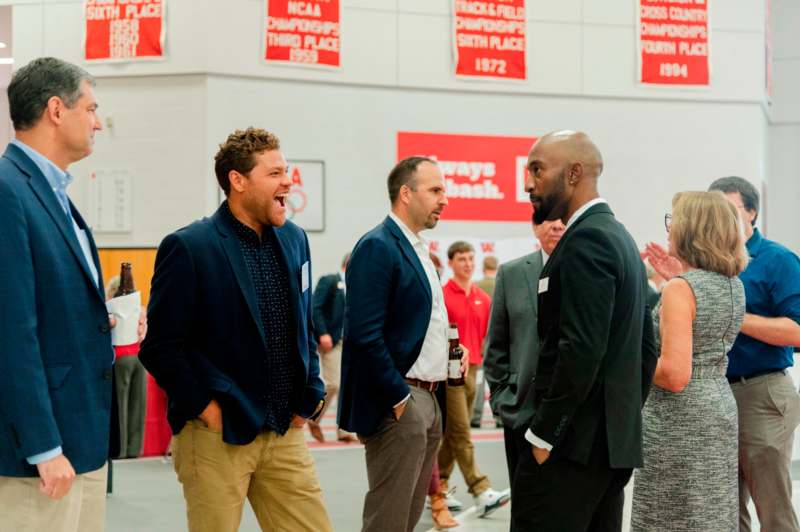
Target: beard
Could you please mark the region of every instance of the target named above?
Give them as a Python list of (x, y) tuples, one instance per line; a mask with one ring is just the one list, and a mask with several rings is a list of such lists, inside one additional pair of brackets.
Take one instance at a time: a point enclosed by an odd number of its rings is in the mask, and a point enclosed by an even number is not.
[(544, 222), (561, 218), (566, 211), (567, 204), (565, 180), (566, 168), (560, 174), (556, 180), (555, 189), (547, 196), (530, 195), (531, 201), (534, 207), (532, 218), (534, 224), (539, 225)]
[(426, 219), (424, 225), (425, 229), (434, 229), (437, 224), (439, 220), (438, 219), (435, 215), (435, 214), (442, 215), (440, 214), (442, 213), (439, 212), (435, 213), (431, 213)]

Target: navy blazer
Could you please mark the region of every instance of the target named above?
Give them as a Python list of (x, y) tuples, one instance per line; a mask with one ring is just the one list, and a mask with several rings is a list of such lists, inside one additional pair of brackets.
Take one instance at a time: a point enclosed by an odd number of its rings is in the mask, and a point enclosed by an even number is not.
[(346, 274), (346, 301), (341, 383), (338, 413), (338, 424), (341, 428), (365, 436), (373, 435), (383, 417), (391, 413), (393, 407), (410, 393), (404, 377), (418, 358), (431, 319), (432, 299), (431, 286), (415, 251), (396, 223), (388, 216), (382, 223), (362, 237), (353, 250)]
[(333, 273), (320, 278), (314, 291), (312, 301), (315, 335), (318, 340), (321, 335), (329, 334), (334, 345), (342, 338), (345, 303), (345, 291), (343, 286), (339, 286), (341, 279), (339, 273)]
[[(39, 476), (36, 468), (27, 463), (26, 458), (61, 446), (64, 454), (78, 474), (98, 469), (107, 460), (109, 443), (113, 353), (107, 313), (101, 287), (92, 276), (71, 223), (46, 179), (34, 162), (18, 147), (10, 144), (0, 161), (0, 476), (28, 477)], [(95, 245), (87, 226), (74, 206), (70, 203), (74, 218), (89, 238), (93, 257), (99, 273), (99, 261)]]
[[(212, 399), (217, 399), (222, 409), (224, 442), (235, 444), (248, 444), (263, 429), (266, 415), (265, 389), (268, 384), (267, 347), (255, 290), (232, 221), (221, 211), (228, 207), (224, 203), (211, 218), (204, 218), (166, 237), (158, 249), (148, 312), (149, 329), (138, 356), (169, 397), (168, 420), (174, 433), (179, 433), (187, 421), (197, 417)], [(291, 399), (294, 412), (306, 417), (311, 416), (324, 396), (324, 386), (319, 376), (319, 361), (312, 332), (309, 247), (305, 231), (288, 220), (284, 226), (274, 229), (279, 243), (278, 256), (285, 264), (288, 274), (292, 323), (296, 338), (293, 355), (302, 358), (303, 373), (296, 385), (297, 396)]]

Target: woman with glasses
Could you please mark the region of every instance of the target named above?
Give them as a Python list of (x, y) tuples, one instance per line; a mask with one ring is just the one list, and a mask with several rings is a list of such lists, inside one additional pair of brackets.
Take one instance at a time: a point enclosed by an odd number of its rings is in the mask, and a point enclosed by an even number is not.
[(644, 467), (635, 473), (632, 519), (632, 531), (679, 531), (728, 532), (738, 530), (737, 415), (736, 404), (726, 377), (727, 355), (741, 327), (745, 309), (744, 290), (738, 276), (747, 263), (742, 224), (735, 208), (720, 192), (683, 192), (673, 198), (673, 213), (664, 217), (669, 239), (669, 258), (649, 254), (648, 259), (657, 267), (659, 261), (680, 262), (683, 273), (669, 281), (654, 312), (660, 355), (650, 394), (643, 411)]

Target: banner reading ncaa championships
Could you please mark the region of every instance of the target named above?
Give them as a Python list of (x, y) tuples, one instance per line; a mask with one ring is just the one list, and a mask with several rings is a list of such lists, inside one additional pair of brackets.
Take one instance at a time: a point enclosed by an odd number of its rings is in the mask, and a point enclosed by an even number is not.
[(454, 40), (454, 48), (456, 75), (470, 77), (526, 80), (526, 27), (525, 0), (453, 0)]
[(446, 193), (449, 203), (442, 213), (442, 220), (481, 221), (530, 222), (532, 212), (529, 197), (525, 190), (527, 155), (536, 138), (530, 137), (515, 137), (399, 132), (397, 141), (398, 149), (398, 160), (412, 156), (423, 156), (437, 160), (446, 184)]
[(639, 77), (638, 82), (646, 84), (709, 86), (709, 13), (707, 0), (639, 0), (637, 21)]
[(162, 59), (164, 55), (166, 0), (84, 0), (84, 56), (87, 61), (131, 61), (141, 59)]
[(304, 1), (282, 0), (266, 0), (265, 55), (266, 61), (311, 66), (340, 67), (340, 29), (341, 11), (340, 0), (314, 0)]

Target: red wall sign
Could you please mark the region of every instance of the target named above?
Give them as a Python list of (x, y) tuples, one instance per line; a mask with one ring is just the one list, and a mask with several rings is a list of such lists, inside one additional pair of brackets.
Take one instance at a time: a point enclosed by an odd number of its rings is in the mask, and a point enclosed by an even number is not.
[(639, 82), (649, 84), (676, 85), (709, 85), (709, 39), (708, 6), (706, 0), (639, 0), (638, 27), (639, 73)]
[(525, 80), (526, 76), (526, 29), (525, 0), (486, 0), (482, 1), (462, 0), (454, 0), (454, 49), (457, 76), (515, 79)]
[(446, 182), (446, 192), (449, 204), (442, 213), (442, 220), (530, 222), (533, 211), (525, 189), (527, 155), (536, 138), (532, 137), (512, 137), (398, 132), (398, 160), (411, 156), (426, 156), (437, 160)]
[(84, 38), (84, 56), (87, 61), (123, 61), (141, 59), (159, 59), (164, 57), (165, 16), (166, 0), (141, 0), (135, 3), (128, 0), (84, 0), (85, 33)]
[(340, 0), (315, 0), (303, 1), (281, 0), (266, 0), (265, 57), (266, 61), (272, 61), (303, 65), (340, 67), (340, 23), (341, 17)]

